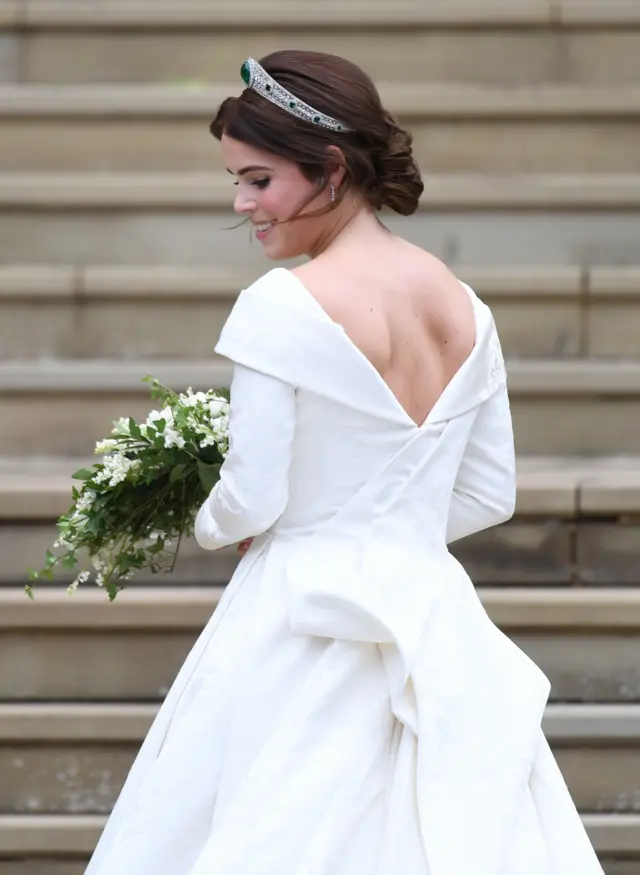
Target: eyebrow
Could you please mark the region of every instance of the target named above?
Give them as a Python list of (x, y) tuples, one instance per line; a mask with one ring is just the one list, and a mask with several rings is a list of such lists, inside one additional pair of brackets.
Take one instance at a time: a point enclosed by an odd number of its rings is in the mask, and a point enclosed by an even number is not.
[(250, 172), (255, 171), (273, 171), (273, 168), (268, 167), (259, 165), (250, 165), (239, 170), (234, 175), (233, 171), (226, 167), (227, 172), (233, 175), (242, 176)]

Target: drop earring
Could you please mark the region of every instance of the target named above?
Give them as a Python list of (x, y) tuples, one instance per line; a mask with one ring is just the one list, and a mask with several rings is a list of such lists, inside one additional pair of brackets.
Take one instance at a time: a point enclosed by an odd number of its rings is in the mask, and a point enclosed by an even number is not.
[(335, 204), (335, 189), (333, 185), (330, 186), (331, 192), (331, 203), (332, 205)]

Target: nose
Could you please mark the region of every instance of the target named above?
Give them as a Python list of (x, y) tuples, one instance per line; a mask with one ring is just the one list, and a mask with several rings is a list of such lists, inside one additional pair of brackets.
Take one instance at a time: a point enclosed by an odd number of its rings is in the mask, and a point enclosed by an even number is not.
[(255, 199), (247, 196), (246, 194), (239, 190), (234, 201), (234, 211), (240, 215), (255, 212), (257, 205)]

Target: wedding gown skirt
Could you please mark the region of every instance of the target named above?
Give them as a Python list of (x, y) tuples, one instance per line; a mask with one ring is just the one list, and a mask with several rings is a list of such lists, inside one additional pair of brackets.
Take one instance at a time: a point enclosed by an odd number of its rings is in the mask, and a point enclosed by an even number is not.
[[(327, 590), (325, 574), (336, 574), (321, 548), (313, 557), (319, 576), (314, 602), (314, 577), (301, 593), (283, 571), (285, 558), (296, 566), (291, 541), (263, 536), (242, 561), (210, 623), (185, 664), (137, 760), (88, 872), (103, 875), (231, 875), (457, 875), (473, 868), (474, 875), (547, 875), (601, 873), (540, 727), (545, 695), (543, 684), (533, 693), (526, 659), (488, 620), (463, 569), (450, 557), (437, 563), (446, 575), (431, 608), (428, 645), (421, 648), (420, 662), (432, 671), (402, 680), (404, 670), (393, 645), (323, 637), (294, 628), (351, 623), (364, 639), (373, 633), (371, 615), (349, 617), (349, 595), (335, 599), (343, 574)], [(511, 704), (502, 701), (508, 681), (526, 682)], [(430, 690), (421, 704), (421, 682)], [(496, 662), (493, 681), (487, 660)], [(451, 622), (460, 630), (451, 641)], [(507, 673), (499, 666), (514, 661)]]

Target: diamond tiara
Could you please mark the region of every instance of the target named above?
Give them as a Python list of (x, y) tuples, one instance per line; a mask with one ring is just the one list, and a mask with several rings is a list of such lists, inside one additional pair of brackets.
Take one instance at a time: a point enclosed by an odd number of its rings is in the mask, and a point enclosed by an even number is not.
[(318, 111), (298, 98), (279, 84), (253, 58), (249, 58), (241, 67), (241, 76), (246, 86), (294, 116), (325, 128), (338, 132), (346, 132), (354, 130), (339, 121)]

